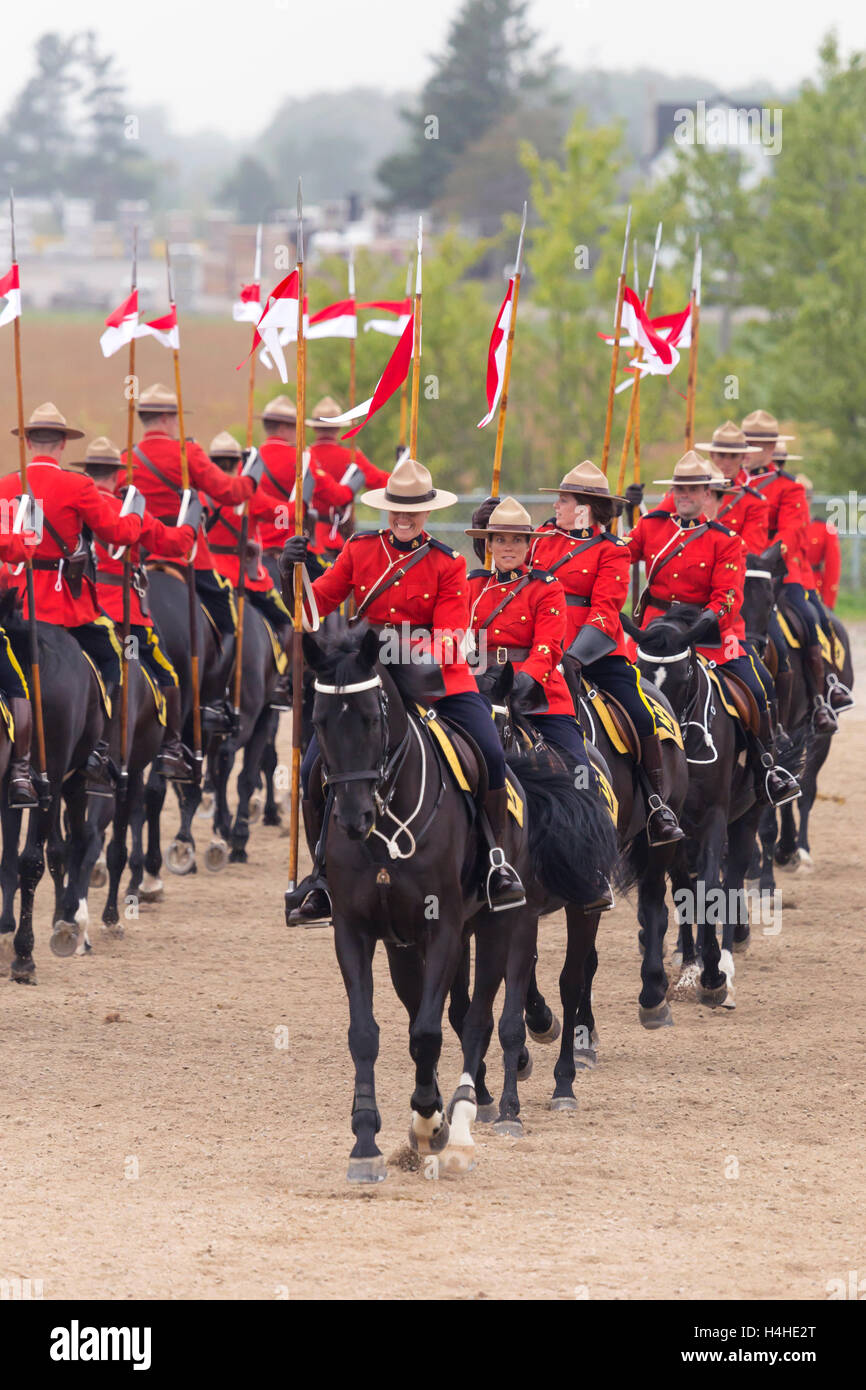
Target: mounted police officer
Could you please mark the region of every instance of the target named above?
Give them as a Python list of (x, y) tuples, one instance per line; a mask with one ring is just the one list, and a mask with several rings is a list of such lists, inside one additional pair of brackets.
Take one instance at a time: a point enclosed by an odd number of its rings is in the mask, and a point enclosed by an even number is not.
[[(435, 712), (465, 731), (477, 742), (487, 765), (488, 790), (481, 827), (488, 840), (489, 864), (483, 887), (494, 912), (521, 905), (526, 900), (519, 876), (506, 860), (501, 845), (508, 815), (505, 756), (491, 716), (491, 705), (480, 694), (461, 649), (469, 626), (469, 585), (465, 562), (458, 552), (429, 535), (424, 526), (431, 512), (454, 505), (456, 495), (434, 488), (429, 470), (408, 457), (399, 463), (384, 488), (362, 494), (360, 500), (368, 506), (387, 510), (389, 523), (385, 529), (352, 535), (332, 567), (312, 584), (318, 612), (324, 617), (353, 594), (358, 617), (385, 632), (408, 632), (412, 650), (423, 655), (441, 676), (441, 695), (435, 698)], [(309, 797), (309, 777), (319, 750), (314, 736), (303, 759), (304, 817), (309, 843), (316, 844), (321, 826), (320, 813)], [(305, 880), (296, 891), (297, 907), (291, 921), (317, 920), (330, 910), (324, 891), (310, 893), (311, 881)], [(297, 535), (286, 542), (281, 563), (287, 605), (293, 602), (293, 566), (304, 561), (308, 538)]]

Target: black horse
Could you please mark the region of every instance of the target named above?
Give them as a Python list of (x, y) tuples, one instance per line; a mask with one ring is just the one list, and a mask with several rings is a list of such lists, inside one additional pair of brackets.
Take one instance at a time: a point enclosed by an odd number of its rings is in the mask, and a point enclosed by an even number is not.
[[(642, 630), (626, 619), (623, 624), (638, 643), (638, 663), (642, 674), (663, 688), (683, 732), (689, 777), (688, 790), (680, 820), (687, 837), (676, 846), (670, 876), (679, 922), (679, 950), (682, 955), (681, 990), (694, 982), (701, 1000), (710, 1005), (734, 1006), (733, 942), (736, 925), (748, 925), (748, 907), (744, 887), (761, 809), (738, 718), (727, 712), (706, 667), (685, 635), (700, 615), (698, 607), (676, 604)], [(721, 951), (715, 928), (722, 925)]]
[[(0, 870), (3, 904), (0, 919), (0, 948), (10, 963), (10, 978), (20, 983), (35, 983), (33, 912), (36, 888), (44, 873), (46, 857), (55, 887), (54, 923), (50, 944), (55, 955), (70, 956), (80, 947), (80, 928), (76, 916), (86, 892), (86, 863), (95, 833), (87, 820), (86, 762), (103, 730), (103, 711), (96, 676), (74, 637), (60, 626), (37, 622), (37, 633), (50, 800), (30, 813), (26, 841), (19, 855), (20, 830), (23, 811), (8, 807), (8, 786), (0, 788), (3, 846)], [(27, 631), (20, 613), (11, 610), (18, 596), (11, 590), (1, 619), (22, 667), (29, 672), (29, 647)], [(14, 901), (17, 888), (21, 892), (19, 922), (16, 930)], [(66, 813), (66, 836), (61, 832), (60, 817), (62, 804)]]
[[(326, 805), (328, 883), (332, 901), (336, 949), (350, 1008), (349, 1044), (356, 1072), (351, 1126), (356, 1139), (349, 1163), (349, 1180), (375, 1183), (385, 1176), (385, 1163), (375, 1141), (381, 1122), (375, 1099), (374, 1072), (379, 1035), (372, 1008), (372, 960), (378, 939), (384, 940), (393, 984), (410, 1017), (410, 1052), (416, 1066), (409, 1139), (419, 1152), (440, 1155), (447, 1171), (462, 1172), (472, 1165), (476, 1094), (473, 1085), (493, 1023), (492, 1002), (507, 971), (511, 935), (535, 930), (532, 904), (493, 914), (481, 894), (482, 836), (478, 829), (472, 798), (444, 771), (421, 720), (411, 715), (406, 702), (427, 698), (429, 674), (424, 667), (380, 664), (378, 634), (361, 623), (352, 633), (304, 638), (304, 656), (316, 674), (313, 716), (331, 803)], [(513, 785), (514, 816), (510, 816), (504, 851), (526, 886), (536, 881), (565, 890), (563, 898), (589, 902), (601, 868), (556, 834), (574, 791), (572, 778), (517, 765), (526, 783)], [(456, 1019), (463, 1051), (463, 1075), (446, 1114), (437, 1078), (444, 1003), (461, 962), (466, 932), (476, 934), (476, 966), (473, 996), (463, 1016)], [(508, 978), (499, 1034), (504, 1053), (513, 1059), (513, 1092), (516, 1100), (516, 1060), (525, 1041), (525, 983)]]

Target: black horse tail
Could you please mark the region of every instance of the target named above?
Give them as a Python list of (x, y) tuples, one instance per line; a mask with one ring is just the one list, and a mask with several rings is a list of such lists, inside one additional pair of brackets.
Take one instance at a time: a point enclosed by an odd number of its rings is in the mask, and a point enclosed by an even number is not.
[(597, 898), (613, 875), (618, 853), (616, 832), (605, 803), (594, 787), (580, 788), (567, 772), (555, 771), (532, 755), (509, 755), (506, 761), (526, 794), (529, 818), (529, 849), (533, 872), (549, 894), (566, 902), (588, 902)]

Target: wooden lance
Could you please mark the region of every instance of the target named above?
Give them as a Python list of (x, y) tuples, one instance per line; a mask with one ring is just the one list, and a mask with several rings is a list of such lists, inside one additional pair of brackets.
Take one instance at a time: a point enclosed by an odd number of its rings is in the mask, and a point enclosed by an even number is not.
[(689, 357), (685, 438), (685, 453), (693, 449), (694, 437), (694, 423), (698, 352), (698, 341), (701, 295), (702, 255), (699, 234), (696, 238), (690, 304), (691, 343)]
[[(303, 591), (304, 563), (300, 562), (294, 565), (294, 596), (292, 666), (292, 746), (289, 867), (288, 893), (294, 891), (298, 881), (298, 859), (303, 688)], [(297, 424), (294, 501), (295, 507), (295, 535), (300, 536), (303, 531), (303, 471), (305, 440), (306, 345), (304, 335), (303, 309), (304, 305), (304, 249), (302, 183), (299, 177), (297, 196), (297, 235), (298, 315), (296, 367)]]
[[(511, 311), (507, 337), (505, 361), (503, 371), (503, 382), (499, 406), (490, 497), (499, 497), (501, 466), (508, 401), (513, 345), (517, 317), (519, 293), (522, 273), (524, 240), (527, 217), (527, 203), (524, 202), (521, 226), (514, 272)], [(492, 565), (492, 555), (489, 537), (485, 546), (485, 567), (490, 569)]]
[[(124, 789), (128, 780), (128, 723), (129, 701), (129, 668), (128, 653), (131, 622), (131, 598), (132, 566), (129, 547), (125, 547), (123, 559), (122, 590), (122, 654), (121, 658), (120, 785)], [(136, 340), (134, 336), (130, 338), (127, 380), (127, 439), (125, 473), (127, 488), (133, 487), (133, 459), (136, 399), (138, 395), (135, 377), (135, 360)], [(133, 231), (131, 291), (135, 292), (137, 288), (137, 226)]]
[(409, 457), (417, 460), (417, 443), (420, 377), (421, 331), (422, 295), (422, 219), (419, 215), (417, 242), (417, 252), (414, 305), (412, 378), (409, 435)]
[[(28, 610), (28, 626), (31, 675), (31, 698), (36, 736), (37, 768), (36, 784), (40, 802), (44, 807), (49, 796), (40, 673), (38, 640), (36, 620), (32, 556), (28, 547), (25, 558), (26, 589)], [(30, 496), (27, 479), (27, 461), (24, 425), (20, 318), (18, 314), (13, 321), (20, 481), (22, 499)], [(16, 281), (18, 268), (15, 233), (14, 193), (10, 189), (10, 219), (12, 272)], [(35, 524), (33, 503), (30, 521)]]
[[(200, 785), (203, 764), (198, 637), (198, 602), (195, 584), (195, 572), (192, 558), (189, 559), (186, 570), (190, 643), (193, 727), (193, 748), (196, 785)], [(175, 383), (178, 406), (178, 418), (180, 442), (181, 485), (185, 494), (189, 489), (189, 470), (184, 422), (179, 347), (173, 346), (173, 355)], [(176, 311), (170, 251), (169, 244), (166, 240), (166, 263), (170, 309)]]
[(608, 466), (613, 414), (613, 408), (619, 357), (619, 350), (628, 248), (631, 224), (632, 209), (630, 204), (628, 210), (616, 299), (613, 350), (606, 413), (605, 429), (602, 454), (601, 469), (606, 477)]
[[(399, 460), (405, 452), (407, 444), (408, 402), (408, 374), (403, 383), (401, 389), (400, 412), (400, 424), (399, 443), (397, 451), (397, 459)], [(405, 294), (406, 302), (410, 298), (412, 282), (412, 260), (410, 256), (407, 268)]]
[[(249, 498), (243, 503), (238, 551), (239, 563), (237, 593), (237, 631), (235, 647), (235, 662), (233, 686), (233, 705), (235, 728), (239, 727), (241, 713), (246, 573), (246, 553), (249, 530)], [(246, 435), (246, 450), (251, 449), (253, 440), (253, 422), (256, 358), (256, 328), (253, 332), (253, 348), (251, 352), (248, 386)], [(261, 281), (262, 226), (259, 222), (257, 229), (254, 275), (254, 283), (259, 290)]]

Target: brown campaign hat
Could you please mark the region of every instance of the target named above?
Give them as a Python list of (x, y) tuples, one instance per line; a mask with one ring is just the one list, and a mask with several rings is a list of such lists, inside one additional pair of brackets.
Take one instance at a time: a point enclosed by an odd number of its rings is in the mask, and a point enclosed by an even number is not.
[(404, 457), (395, 467), (385, 488), (381, 488), (360, 494), (359, 501), (371, 507), (404, 512), (416, 512), (442, 509), (452, 505), (458, 500), (455, 494), (434, 488), (429, 470), (414, 459)]
[(222, 431), (216, 435), (209, 445), (208, 454), (211, 458), (218, 457), (228, 457), (239, 459), (242, 453), (241, 447), (237, 440), (228, 431)]
[(73, 466), (84, 467), (88, 465), (98, 465), (104, 467), (121, 467), (121, 451), (107, 436), (101, 436), (94, 439), (87, 445), (84, 459), (75, 461)]
[(714, 479), (714, 465), (692, 450), (684, 455), (676, 464), (672, 478), (653, 480), (654, 485), (674, 486), (679, 485), (701, 485), (710, 486)]
[[(24, 428), (25, 437), (31, 430), (43, 429), (55, 431), (62, 434), (68, 439), (78, 439), (84, 437), (84, 431), (69, 426), (65, 418), (50, 400), (37, 407), (32, 413)], [(12, 435), (18, 436), (20, 430), (16, 427), (11, 430)]]
[(509, 496), (498, 503), (490, 515), (486, 527), (466, 530), (465, 534), (470, 537), (484, 538), (489, 535), (511, 533), (524, 537), (527, 541), (546, 532), (533, 530), (531, 518), (529, 512), (513, 498)]
[[(312, 411), (312, 417), (305, 421), (306, 425), (313, 427), (328, 427), (328, 421), (342, 414), (342, 408), (332, 397), (326, 396), (317, 402)], [(337, 429), (340, 425), (335, 425), (331, 428)]]
[(803, 456), (788, 453), (786, 445), (781, 439), (773, 450), (772, 461), (781, 464), (791, 461), (801, 461)]
[(294, 403), (287, 395), (283, 394), (277, 396), (267, 403), (259, 418), (263, 421), (285, 424), (294, 424), (297, 420), (297, 411)]
[(585, 460), (565, 474), (558, 487), (540, 487), (539, 492), (569, 492), (590, 498), (601, 497), (614, 502), (625, 502), (624, 498), (611, 493), (607, 477), (589, 460)]
[(710, 460), (709, 465), (711, 473), (711, 480), (709, 484), (710, 490), (714, 492), (727, 492), (733, 490), (736, 486), (735, 481), (726, 477), (718, 466)]
[(762, 410), (757, 410), (746, 416), (742, 423), (743, 430), (748, 440), (760, 444), (766, 444), (777, 439), (792, 440), (795, 436), (780, 435), (778, 421), (769, 412)]
[(755, 446), (749, 445), (745, 433), (732, 421), (728, 420), (724, 425), (718, 427), (714, 432), (711, 442), (699, 442), (695, 444), (695, 449), (703, 449), (714, 452), (737, 454), (759, 453), (760, 449)]
[[(178, 403), (176, 394), (160, 383), (156, 383), (143, 390), (140, 394), (135, 407), (140, 414), (173, 414), (178, 413)], [(193, 412), (185, 408), (184, 416)]]

